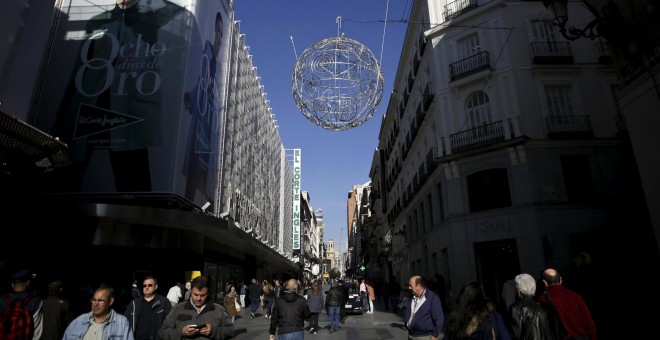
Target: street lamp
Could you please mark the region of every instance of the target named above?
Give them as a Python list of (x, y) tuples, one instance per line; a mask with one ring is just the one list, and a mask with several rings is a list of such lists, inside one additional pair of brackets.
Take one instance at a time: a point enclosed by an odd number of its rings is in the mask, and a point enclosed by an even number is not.
[(543, 3), (546, 8), (553, 16), (553, 24), (558, 27), (562, 36), (569, 40), (575, 40), (582, 37), (585, 37), (593, 40), (598, 37), (602, 37), (609, 40), (613, 37), (614, 30), (619, 22), (621, 22), (618, 8), (611, 1), (603, 7), (603, 17), (595, 7), (586, 0), (579, 0), (592, 14), (595, 18), (591, 21), (582, 29), (574, 27), (566, 27), (568, 19), (568, 0), (544, 0)]

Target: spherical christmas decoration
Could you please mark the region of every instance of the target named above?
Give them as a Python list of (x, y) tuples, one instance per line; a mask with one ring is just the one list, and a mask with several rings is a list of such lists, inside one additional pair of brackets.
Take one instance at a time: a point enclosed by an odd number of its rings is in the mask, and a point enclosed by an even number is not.
[(379, 64), (369, 49), (357, 41), (342, 36), (320, 40), (306, 49), (297, 60), (292, 77), (292, 84), (293, 96), (297, 106), (304, 116), (313, 123), (327, 130), (336, 131), (346, 130), (359, 126), (373, 116), (382, 99), (383, 89), (383, 75)]

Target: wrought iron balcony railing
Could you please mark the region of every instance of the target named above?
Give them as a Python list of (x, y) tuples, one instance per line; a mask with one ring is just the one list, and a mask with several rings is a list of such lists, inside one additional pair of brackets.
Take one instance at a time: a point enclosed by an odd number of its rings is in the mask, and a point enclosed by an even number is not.
[(545, 118), (547, 132), (549, 138), (593, 138), (593, 132), (589, 115), (552, 115)]
[(450, 135), (450, 145), (453, 153), (462, 152), (469, 150), (478, 148), (505, 140), (503, 124), (502, 120), (494, 123), (487, 124), (457, 133)]
[(566, 42), (559, 42), (547, 41), (545, 42), (537, 42), (531, 43), (532, 54), (534, 63), (545, 64), (560, 64), (573, 63), (574, 59), (570, 46), (570, 43)]
[(458, 0), (449, 3), (444, 6), (444, 11), (443, 16), (446, 22), (447, 21), (466, 13), (478, 7), (478, 3), (477, 0)]
[(491, 68), (489, 60), (489, 54), (486, 50), (469, 57), (456, 62), (449, 65), (450, 78), (451, 82), (468, 76), (479, 72), (483, 70), (490, 70)]

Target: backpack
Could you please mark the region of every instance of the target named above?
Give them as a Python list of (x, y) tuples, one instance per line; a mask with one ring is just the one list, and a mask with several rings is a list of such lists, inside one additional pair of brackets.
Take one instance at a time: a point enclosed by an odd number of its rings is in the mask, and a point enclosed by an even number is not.
[(34, 323), (31, 311), (27, 307), (31, 297), (29, 295), (23, 299), (14, 299), (8, 294), (4, 296), (7, 304), (5, 308), (0, 313), (0, 332), (3, 340), (28, 340), (33, 338), (34, 330)]

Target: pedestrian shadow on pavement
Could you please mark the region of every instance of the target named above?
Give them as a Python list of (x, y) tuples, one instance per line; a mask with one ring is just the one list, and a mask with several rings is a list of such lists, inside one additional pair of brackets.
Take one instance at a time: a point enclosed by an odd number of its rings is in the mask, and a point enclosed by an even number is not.
[(403, 330), (407, 330), (407, 327), (406, 329), (405, 324), (401, 323), (391, 323), (390, 325), (391, 327), (395, 327)]
[(234, 338), (240, 334), (245, 333), (247, 333), (247, 328), (235, 328), (233, 334), (233, 336)]

